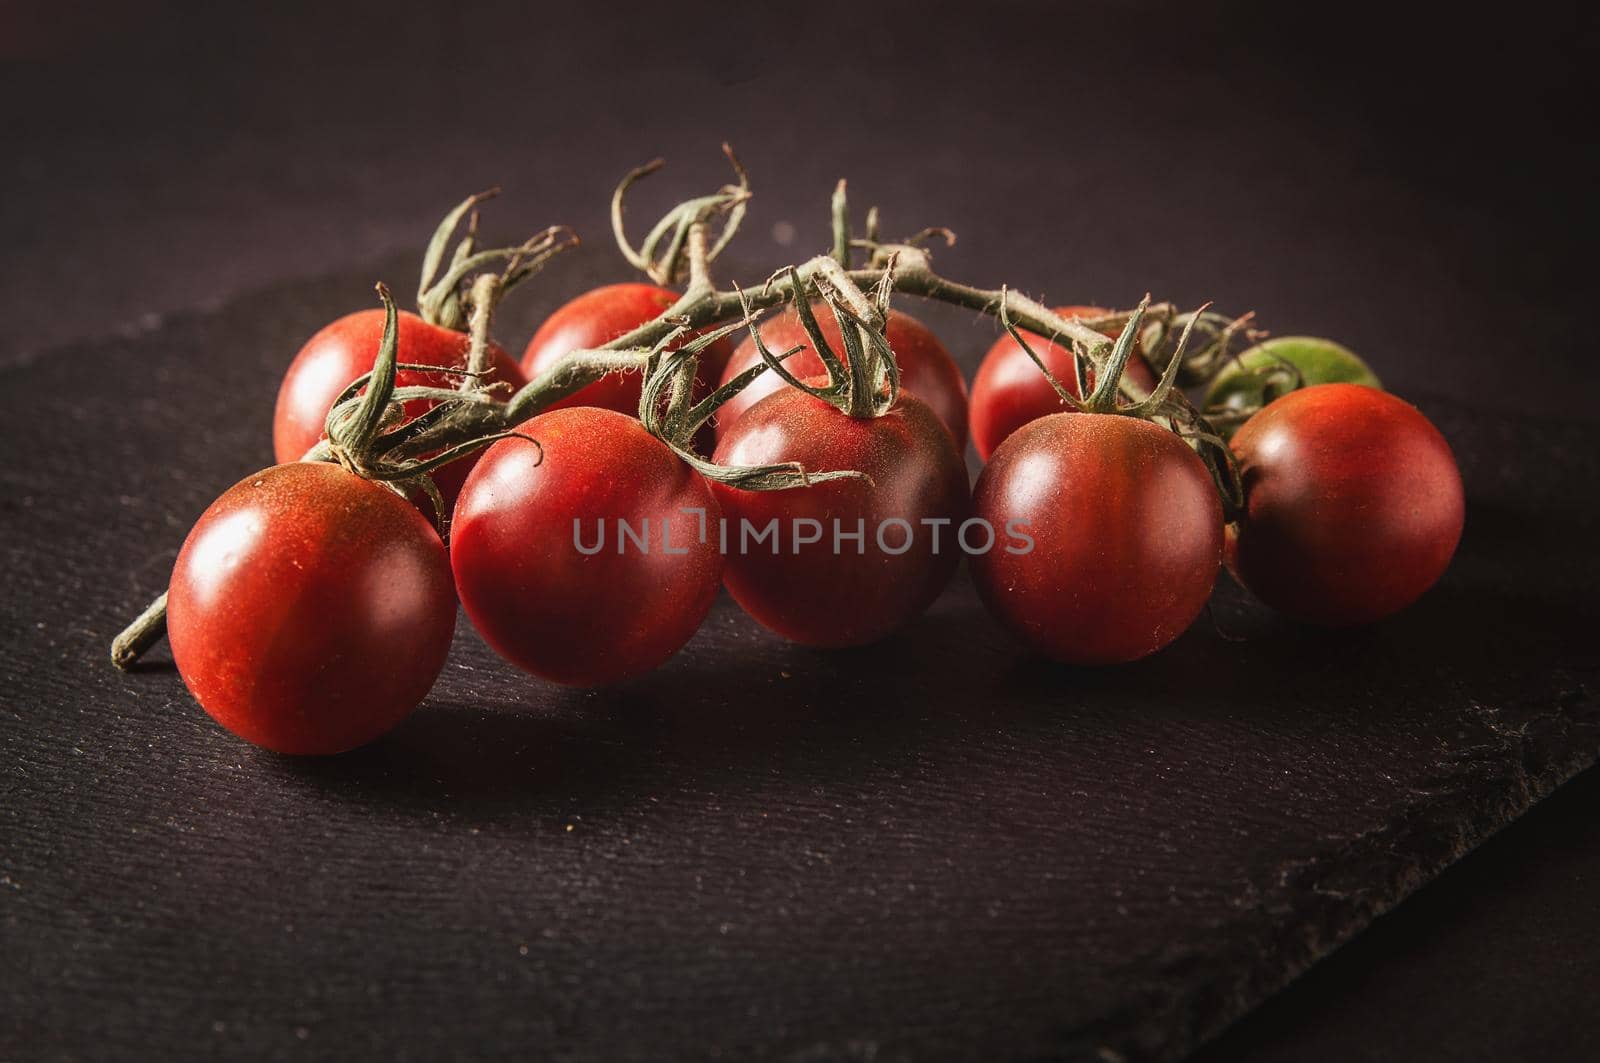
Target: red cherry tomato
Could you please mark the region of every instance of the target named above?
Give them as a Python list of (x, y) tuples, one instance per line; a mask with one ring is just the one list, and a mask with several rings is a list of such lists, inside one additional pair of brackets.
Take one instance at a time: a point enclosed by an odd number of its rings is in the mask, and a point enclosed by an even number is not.
[(417, 509), (386, 488), (327, 463), (294, 463), (270, 468), (238, 483), (209, 507), (192, 529), (177, 558), (168, 597), (168, 634), (176, 666), (190, 691), (209, 714), (234, 734), (271, 750), (294, 754), (333, 754), (364, 744), (393, 728), (423, 700), (443, 667), (457, 615), (447, 555), (438, 535)]
[(1160, 650), (1188, 628), (1208, 600), (1219, 566), (1223, 540), (1221, 500), (1203, 462), (1177, 435), (1148, 422), (1125, 416), (1074, 413), (1052, 415), (1024, 424), (995, 451), (975, 488), (974, 512), (1000, 531), (1018, 526), (1034, 541), (1031, 550), (1007, 535), (1005, 545), (971, 558), (974, 580), (987, 606), (1002, 624), (1039, 652), (1060, 661), (1083, 664), (1129, 662)]
[[(600, 287), (577, 297), (556, 310), (540, 327), (526, 347), (521, 364), (525, 375), (532, 380), (573, 350), (599, 347), (654, 319), (679, 299), (678, 292), (645, 283), (626, 283)], [(642, 373), (613, 373), (554, 404), (551, 408), (600, 407), (636, 417), (641, 396)], [(702, 352), (693, 397), (697, 400), (708, 394), (734, 348), (731, 340), (723, 338)]]
[[(295, 462), (325, 436), (324, 426), (330, 407), (351, 381), (372, 370), (383, 332), (386, 314), (379, 308), (349, 314), (322, 329), (307, 342), (291, 364), (280, 386), (274, 420), (274, 451), (278, 463)], [(463, 333), (428, 323), (413, 313), (401, 312), (398, 317), (398, 362), (458, 369), (466, 366), (468, 337)], [(432, 476), (447, 505), (452, 502), (477, 457), (474, 453), (433, 472)], [(526, 382), (515, 362), (497, 346), (491, 346), (491, 374), (483, 383), (501, 383), (515, 390)], [(396, 386), (457, 387), (460, 376), (401, 369), (396, 373)], [(419, 416), (435, 404), (420, 399), (404, 404), (407, 418)]]
[[(927, 404), (954, 439), (958, 453), (965, 447), (967, 424), (967, 391), (961, 372), (941, 342), (926, 326), (906, 313), (891, 309), (885, 333), (900, 371), (902, 389)], [(800, 380), (826, 373), (824, 364), (814, 351), (797, 314), (792, 308), (759, 326), (764, 343), (777, 356), (798, 345), (806, 348), (784, 361), (784, 366)], [(787, 387), (782, 378), (769, 370), (719, 409), (716, 416), (716, 438), (720, 441), (745, 411), (772, 393)], [(725, 383), (762, 360), (754, 343), (747, 335), (732, 355), (720, 379)], [(843, 360), (845, 350), (837, 321), (828, 308), (818, 305), (813, 308), (818, 323), (832, 350)]]
[(452, 522), (451, 559), (462, 603), (477, 629), (498, 653), (533, 674), (562, 683), (594, 687), (638, 675), (664, 662), (693, 635), (715, 599), (723, 565), (717, 538), (719, 508), (705, 480), (635, 419), (610, 410), (584, 407), (548, 411), (518, 429), (540, 442), (544, 452), (523, 440), (506, 439), (490, 447), (463, 487)]
[(1440, 578), (1454, 553), (1464, 522), (1464, 494), (1458, 469), (1444, 436), (1418, 410), (1392, 395), (1360, 385), (1334, 382), (1298, 390), (1276, 399), (1244, 423), (1232, 440), (1245, 485), (1245, 515), (1229, 534), (1227, 563), (1238, 580), (1269, 606), (1299, 619), (1328, 626), (1363, 624), (1390, 615), (1416, 600)]
[[(713, 483), (727, 521), (727, 566), (723, 581), (734, 598), (758, 622), (793, 641), (827, 647), (863, 645), (880, 639), (912, 620), (940, 594), (960, 558), (957, 531), (967, 513), (969, 498), (965, 468), (944, 426), (926, 404), (905, 392), (887, 415), (855, 420), (827, 403), (793, 387), (784, 387), (750, 408), (723, 434), (715, 456), (720, 464), (752, 466), (797, 461), (809, 472), (851, 469), (866, 473), (873, 481), (837, 480), (782, 491), (750, 492)], [(745, 534), (758, 535), (775, 519), (773, 538), (753, 543)], [(836, 527), (847, 536), (862, 531), (861, 541), (835, 536)]]
[[(1019, 344), (1008, 333), (1001, 336), (987, 352), (973, 381), (970, 424), (973, 442), (981, 458), (987, 460), (1004, 439), (1026, 423), (1068, 409), (1045, 376)], [(1071, 349), (1022, 329), (1034, 352), (1040, 356), (1054, 377), (1074, 394), (1078, 393)], [(1155, 388), (1158, 378), (1143, 357), (1136, 353), (1127, 363), (1125, 374), (1147, 390)], [(1067, 318), (1103, 316), (1111, 312), (1091, 306), (1066, 306), (1054, 308), (1056, 313)], [(1116, 330), (1107, 330), (1106, 335), (1116, 338)]]

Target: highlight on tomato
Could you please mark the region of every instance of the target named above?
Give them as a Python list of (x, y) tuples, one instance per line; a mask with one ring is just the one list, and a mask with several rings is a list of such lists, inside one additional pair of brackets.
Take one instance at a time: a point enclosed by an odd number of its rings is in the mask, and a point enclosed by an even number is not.
[(288, 754), (334, 754), (362, 745), (392, 729), (423, 700), (443, 667), (454, 630), (456, 604), (445, 547), (423, 513), (392, 490), (330, 463), (307, 462), (275, 466), (242, 480), (209, 507), (190, 532), (177, 558), (167, 598), (169, 640), (180, 677), (207, 713), (234, 734), (264, 748)]
[[(477, 251), (473, 224), (446, 267), (443, 257), (447, 243), (465, 217), (494, 192), (471, 196), (444, 217), (425, 256), (418, 298), (419, 313), (403, 312), (399, 316), (397, 388), (458, 389), (469, 386), (508, 396), (527, 382), (515, 360), (496, 344), (489, 343), (483, 377), (472, 381), (465, 377), (470, 349), (465, 306), (460, 293), (464, 277), (489, 263), (504, 260), (514, 263), (497, 290), (499, 295), (537, 271), (550, 257), (571, 244), (563, 230), (549, 229), (519, 247)], [(386, 324), (384, 310), (369, 308), (335, 320), (312, 336), (294, 357), (280, 385), (274, 410), (273, 439), (275, 458), (279, 463), (297, 462), (327, 437), (326, 422), (330, 411), (350, 383), (370, 370)], [(448, 506), (477, 457), (470, 455), (436, 469), (431, 478)], [(413, 420), (437, 405), (438, 399), (417, 398), (404, 404), (403, 417)]]
[(1276, 399), (1244, 423), (1232, 440), (1244, 491), (1244, 512), (1227, 537), (1227, 563), (1238, 581), (1269, 606), (1298, 619), (1318, 625), (1345, 626), (1379, 621), (1412, 603), (1437, 582), (1447, 568), (1462, 533), (1465, 511), (1463, 484), (1450, 448), (1439, 430), (1413, 406), (1381, 390), (1356, 384), (1334, 383), (1299, 389)]
[[(1061, 662), (1098, 665), (1128, 662), (1161, 650), (1191, 625), (1209, 599), (1221, 560), (1224, 516), (1213, 477), (1191, 447), (1174, 432), (1144, 418), (1160, 413), (1188, 336), (1186, 332), (1170, 368), (1146, 401), (1133, 407), (1117, 406), (1117, 387), (1148, 303), (1148, 297), (1123, 328), (1102, 381), (1082, 400), (1057, 380), (1058, 396), (1073, 410), (1028, 421), (999, 444), (978, 480), (974, 494), (974, 515), (997, 527), (1017, 528), (1030, 539), (1027, 545), (1008, 545), (972, 556), (971, 571), (983, 601), (1001, 625), (1039, 653)], [(1006, 322), (1019, 348), (1030, 343)]]

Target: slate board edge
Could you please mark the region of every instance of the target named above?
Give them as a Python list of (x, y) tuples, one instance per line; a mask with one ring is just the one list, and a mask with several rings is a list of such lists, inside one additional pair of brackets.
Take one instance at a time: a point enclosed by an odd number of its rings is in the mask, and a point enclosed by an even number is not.
[[(1576, 776), (1600, 762), (1600, 699), (1580, 680), (1574, 680), (1555, 705), (1529, 706), (1514, 719), (1511, 711), (1484, 706), (1478, 708), (1486, 740), (1463, 751), (1468, 756), (1456, 781), (1458, 800), (1439, 801), (1422, 792), (1405, 817), (1386, 828), (1361, 837), (1329, 857), (1281, 867), (1281, 875), (1318, 883), (1334, 877), (1342, 867), (1387, 866), (1382, 886), (1353, 893), (1322, 885), (1306, 891), (1322, 903), (1299, 913), (1297, 925), (1286, 935), (1279, 930), (1283, 922), (1254, 911), (1212, 938), (1226, 938), (1275, 962), (1238, 965), (1247, 974), (1230, 984), (1212, 984), (1172, 976), (1167, 985), (1185, 985), (1185, 991), (1131, 1010), (1144, 1017), (1136, 1028), (1104, 1029), (1098, 1038), (1077, 1040), (1065, 1050), (1065, 1058), (1180, 1060), (1217, 1037), (1337, 949)], [(1196, 952), (1137, 960), (1149, 970), (1177, 973), (1203, 957)], [(1164, 975), (1151, 974), (1151, 985), (1159, 985)]]

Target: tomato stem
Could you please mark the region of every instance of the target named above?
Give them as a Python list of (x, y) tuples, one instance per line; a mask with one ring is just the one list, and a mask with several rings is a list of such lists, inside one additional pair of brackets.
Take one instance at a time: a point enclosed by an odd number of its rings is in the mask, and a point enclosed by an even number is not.
[(1073, 364), (1075, 389), (1069, 389), (1052, 373), (1043, 359), (1035, 350), (1022, 331), (1015, 326), (1010, 315), (1010, 291), (1002, 285), (998, 316), (1001, 324), (1010, 337), (1038, 368), (1064, 405), (1080, 412), (1085, 410), (1084, 402), (1080, 397), (1086, 390), (1081, 355), (1074, 351)]
[[(550, 228), (531, 237), (519, 246), (477, 251), (478, 204), (497, 195), (499, 189), (490, 189), (468, 197), (449, 212), (436, 229), (425, 252), (417, 299), (418, 313), (429, 323), (461, 332), (466, 322), (461, 289), (463, 282), (475, 272), (491, 265), (505, 262), (498, 295), (503, 295), (523, 280), (536, 274), (554, 255), (578, 244), (577, 237), (571, 230), (560, 226)], [(464, 217), (468, 219), (466, 232), (452, 253), (448, 266), (444, 266), (445, 250)]]
[(500, 277), (492, 273), (485, 273), (475, 278), (470, 290), (469, 345), (466, 370), (459, 383), (459, 390), (466, 391), (475, 386), (478, 379), (487, 374), (491, 367), (489, 332), (493, 316), (502, 287)]
[(784, 490), (837, 479), (856, 478), (867, 479), (864, 474), (851, 470), (810, 473), (801, 465), (793, 462), (756, 466), (731, 466), (709, 461), (694, 451), (690, 440), (709, 413), (697, 419), (677, 409), (677, 396), (687, 394), (692, 382), (699, 352), (715, 338), (703, 336), (675, 350), (655, 355), (660, 361), (652, 366), (642, 390), (640, 417), (646, 428), (705, 478), (743, 490), (758, 491)]
[(833, 237), (832, 254), (834, 260), (841, 269), (848, 270), (851, 264), (851, 237), (846, 190), (847, 186), (846, 179), (841, 178), (837, 184), (831, 200), (832, 231)]
[(1122, 329), (1112, 348), (1111, 355), (1099, 368), (1094, 389), (1083, 402), (1084, 412), (1097, 413), (1115, 413), (1126, 367), (1133, 353), (1142, 322), (1151, 302), (1150, 294), (1146, 293)]
[(127, 669), (165, 635), (167, 592), (162, 592), (138, 617), (113, 639), (110, 654), (113, 665), (122, 671)]
[(499, 194), (499, 188), (492, 188), (468, 197), (446, 214), (435, 231), (425, 251), (417, 295), (417, 305), (424, 316), (433, 304), (430, 294), (434, 288), (447, 246), (463, 218), (470, 214), (468, 232), (457, 248), (453, 258), (458, 260), (471, 253), (474, 245), (477, 225), (477, 205)]
[(722, 230), (717, 240), (703, 254), (701, 266), (714, 259), (731, 241), (744, 217), (750, 195), (748, 175), (728, 144), (721, 145), (735, 173), (736, 181), (708, 195), (693, 198), (678, 204), (661, 217), (636, 249), (627, 236), (624, 217), (626, 195), (635, 183), (660, 169), (664, 162), (658, 159), (634, 170), (624, 177), (613, 193), (611, 211), (613, 234), (623, 257), (658, 285), (669, 285), (677, 281), (685, 266), (693, 273), (696, 265), (691, 257), (686, 260), (691, 231), (695, 226), (718, 216), (722, 217)]
[[(460, 407), (417, 433), (391, 432), (376, 441), (382, 451), (401, 446), (420, 453), (510, 428), (611, 372), (644, 370), (651, 350), (677, 328), (697, 330), (737, 320), (793, 299), (803, 325), (809, 312), (808, 297), (819, 276), (830, 277), (841, 304), (860, 301), (870, 318), (880, 313), (861, 293), (862, 289), (878, 287), (998, 315), (1003, 300), (1016, 327), (1063, 338), (1098, 367), (1104, 364), (1114, 343), (1080, 320), (1064, 318), (1039, 303), (1013, 291), (980, 289), (944, 278), (933, 271), (924, 248), (896, 244), (893, 264), (845, 271), (828, 255), (780, 272), (759, 287), (687, 293), (656, 318), (597, 349), (572, 352), (507, 400)], [(1123, 394), (1135, 402), (1150, 397), (1136, 382), (1126, 377), (1119, 382)], [(1169, 320), (1177, 313), (1170, 304), (1153, 304), (1145, 316)], [(816, 351), (826, 365), (832, 350), (820, 343)]]
[(704, 294), (714, 291), (714, 285), (710, 272), (710, 253), (708, 245), (707, 224), (704, 220), (697, 220), (688, 227), (686, 255), (688, 263), (688, 280), (686, 294), (702, 298)]
[(334, 452), (343, 465), (351, 461), (360, 464), (383, 422), (394, 391), (398, 346), (398, 310), (387, 286), (380, 282), (375, 286), (385, 310), (385, 323), (374, 367), (368, 378), (365, 392), (352, 416), (340, 418), (344, 403), (337, 403), (330, 411), (326, 426), (328, 438), (332, 441)]

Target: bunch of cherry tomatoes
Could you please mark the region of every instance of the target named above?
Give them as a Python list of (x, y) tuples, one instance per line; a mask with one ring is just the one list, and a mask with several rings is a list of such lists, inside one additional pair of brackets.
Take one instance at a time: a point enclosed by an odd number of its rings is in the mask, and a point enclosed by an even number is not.
[[(205, 710), (241, 738), (287, 754), (336, 754), (385, 734), (423, 700), (445, 664), (460, 604), (483, 639), (506, 660), (547, 681), (590, 686), (618, 682), (661, 665), (693, 636), (722, 587), (762, 626), (797, 643), (827, 648), (871, 644), (908, 624), (944, 590), (963, 556), (983, 601), (999, 623), (1040, 654), (1077, 665), (1129, 662), (1162, 649), (1198, 618), (1223, 563), (1261, 601), (1304, 622), (1341, 626), (1375, 621), (1413, 602), (1443, 574), (1463, 529), (1462, 483), (1445, 439), (1417, 409), (1387, 393), (1357, 356), (1325, 340), (1282, 337), (1212, 357), (1198, 413), (1172, 384), (1195, 363), (1152, 341), (1145, 314), (1066, 305), (1055, 315), (1106, 334), (1104, 346), (1016, 327), (1001, 296), (1006, 333), (986, 353), (970, 389), (943, 343), (915, 317), (887, 306), (895, 271), (872, 294), (850, 289), (851, 244), (842, 244), (837, 272), (790, 273), (791, 297), (766, 319), (672, 328), (637, 370), (595, 374), (505, 433), (422, 455), (409, 478), (374, 476), (361, 448), (417, 435), (452, 405), (495, 403), (570, 371), (575, 352), (602, 352), (684, 306), (685, 293), (661, 283), (619, 283), (584, 293), (549, 316), (517, 359), (465, 325), (467, 268), (422, 294), (422, 313), (362, 309), (323, 327), (291, 361), (276, 398), (273, 466), (239, 481), (203, 513), (179, 552), (166, 601), (167, 632), (180, 676)], [(704, 281), (706, 212), (744, 205), (731, 196), (657, 227), (644, 261), (687, 231), (692, 290)], [(1224, 484), (1198, 453), (1208, 446), (1227, 457)], [(963, 455), (969, 439), (985, 467), (971, 487)], [(749, 528), (777, 530), (752, 548), (738, 538)], [(469, 242), (450, 265), (476, 261)], [(432, 248), (424, 277), (441, 265)]]

